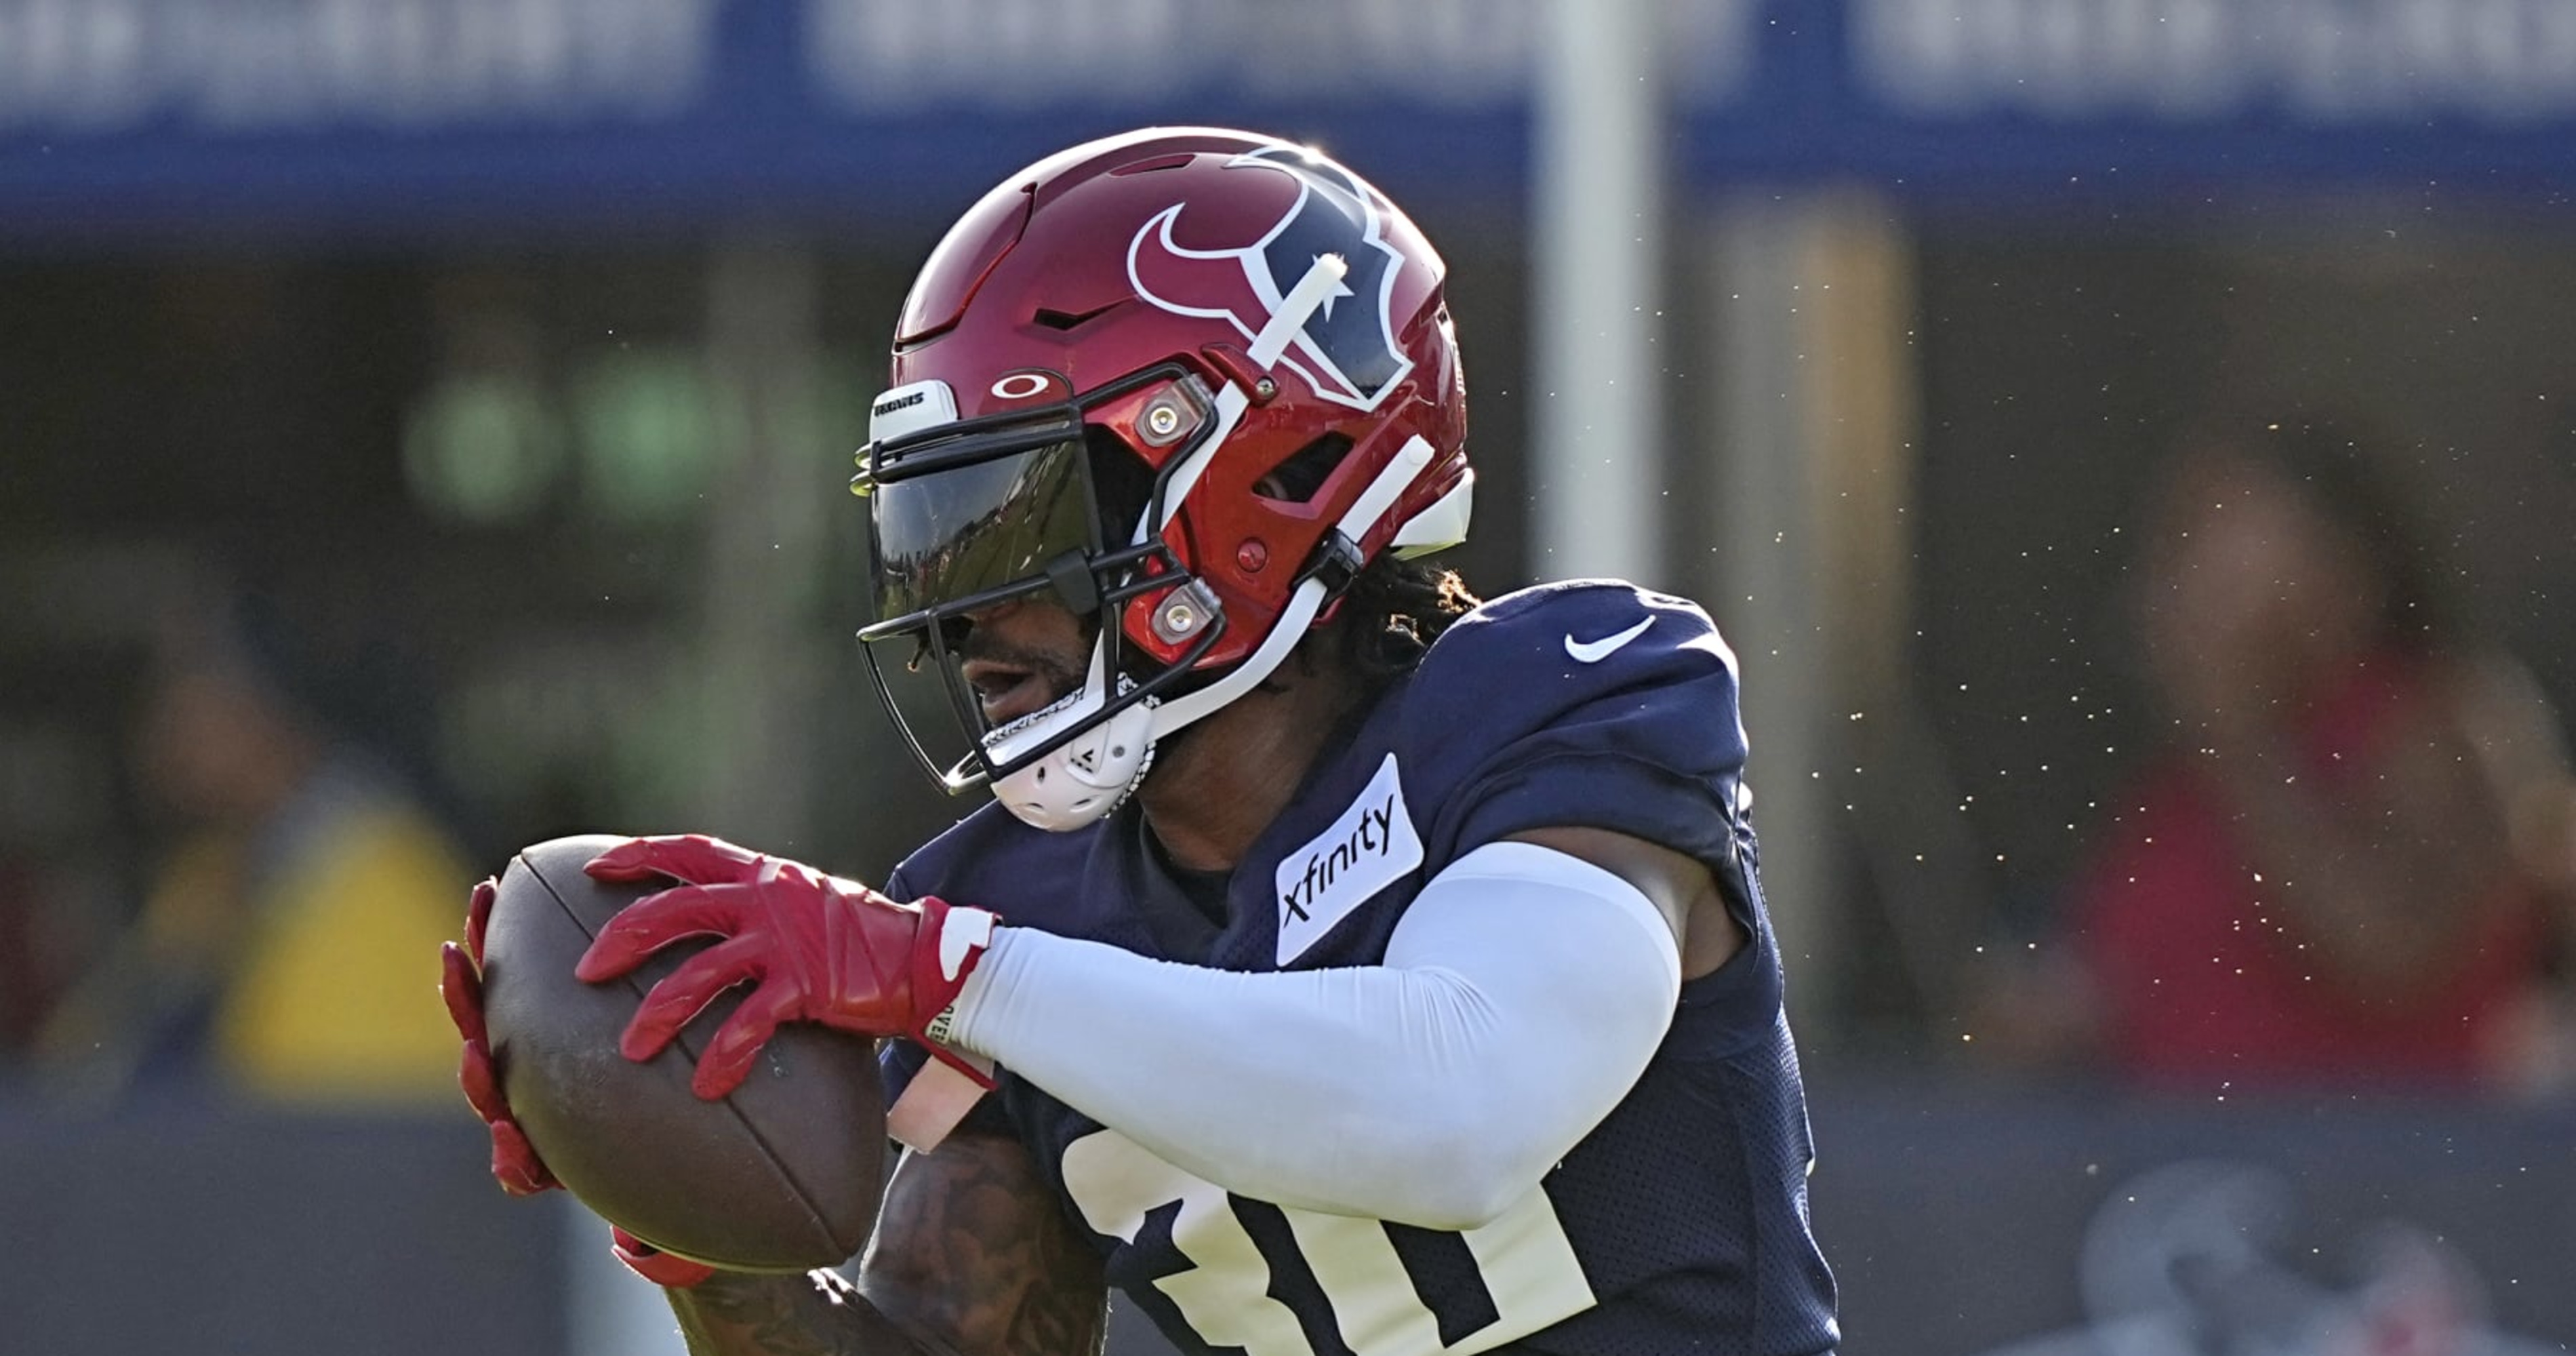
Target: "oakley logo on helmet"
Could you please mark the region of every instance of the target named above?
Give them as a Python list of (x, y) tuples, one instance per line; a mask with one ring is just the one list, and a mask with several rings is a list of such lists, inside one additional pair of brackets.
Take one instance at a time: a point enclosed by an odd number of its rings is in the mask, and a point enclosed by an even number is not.
[(1323, 399), (1364, 411), (1374, 409), (1413, 367), (1397, 346), (1389, 316), (1401, 254), (1382, 237), (1383, 216), (1372, 192), (1339, 168), (1287, 147), (1267, 147), (1234, 157), (1227, 169), (1284, 174), (1296, 182), (1298, 193), (1287, 213), (1258, 238), (1242, 245), (1211, 250), (1183, 247), (1173, 239), (1174, 224), (1189, 204), (1177, 203), (1148, 220), (1131, 242), (1127, 260), (1130, 282), (1143, 300), (1175, 314), (1225, 319), (1247, 342), (1257, 334), (1320, 256), (1339, 255), (1348, 270), (1339, 285), (1307, 319), (1278, 363), (1297, 373)]
[(1069, 395), (1070, 391), (1060, 376), (1044, 371), (1024, 370), (1006, 374), (995, 380), (989, 388), (989, 393), (996, 398), (1008, 400), (1026, 400), (1052, 393), (1059, 396)]

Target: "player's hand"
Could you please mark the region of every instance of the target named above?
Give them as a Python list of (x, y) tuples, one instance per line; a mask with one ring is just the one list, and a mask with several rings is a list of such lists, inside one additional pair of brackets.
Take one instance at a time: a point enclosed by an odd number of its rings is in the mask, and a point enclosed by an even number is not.
[(695, 1287), (714, 1275), (716, 1268), (662, 1251), (636, 1237), (620, 1226), (611, 1225), (612, 1254), (630, 1270), (644, 1279), (669, 1288), (686, 1289)]
[(653, 1058), (711, 1001), (734, 985), (753, 985), (701, 1054), (692, 1086), (701, 1098), (721, 1098), (743, 1082), (762, 1047), (782, 1022), (808, 1020), (869, 1037), (912, 1036), (936, 1055), (988, 1085), (990, 1080), (942, 1045), (930, 1028), (955, 999), (989, 941), (994, 915), (928, 898), (911, 905), (897, 904), (864, 885), (702, 835), (631, 839), (586, 864), (593, 878), (630, 882), (663, 875), (684, 883), (630, 905), (601, 930), (575, 969), (579, 979), (595, 983), (631, 972), (656, 951), (688, 937), (713, 936), (721, 940), (687, 961), (651, 990), (621, 1038), (621, 1053), (637, 1061)]
[(442, 996), (463, 1043), (459, 1080), (470, 1105), (489, 1127), (493, 1145), (491, 1171), (503, 1189), (514, 1195), (531, 1195), (560, 1185), (518, 1125), (498, 1085), (483, 1012), (481, 973), (485, 934), (498, 883), (489, 878), (475, 887), (470, 898), (463, 946), (453, 941), (442, 943)]

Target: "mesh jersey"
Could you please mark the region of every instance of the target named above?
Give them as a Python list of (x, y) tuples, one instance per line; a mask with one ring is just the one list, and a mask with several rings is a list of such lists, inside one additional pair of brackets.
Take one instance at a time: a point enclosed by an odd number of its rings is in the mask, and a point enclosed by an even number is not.
[[(1463, 1234), (1291, 1209), (1231, 1194), (1171, 1166), (1007, 1072), (976, 1116), (1026, 1142), (1071, 1216), (1105, 1254), (1108, 1276), (1183, 1352), (1294, 1356), (1410, 1356), (1497, 1351), (1580, 1356), (1785, 1356), (1829, 1352), (1837, 1341), (1833, 1282), (1809, 1231), (1805, 1183), (1812, 1143), (1740, 779), (1745, 757), (1733, 656), (1697, 606), (1615, 582), (1542, 586), (1488, 603), (1455, 623), (1419, 665), (1339, 734), (1230, 878), (1223, 923), (1210, 919), (1161, 865), (1134, 807), (1077, 833), (1041, 833), (990, 804), (907, 859), (887, 887), (900, 899), (932, 894), (993, 909), (1011, 924), (1107, 943), (1152, 957), (1242, 971), (1373, 965), (1421, 884), (1472, 847), (1546, 825), (1602, 827), (1663, 843), (1711, 865), (1752, 940), (1724, 968), (1685, 985), (1670, 1034), (1625, 1100), (1502, 1219)], [(890, 1097), (927, 1058), (918, 1046), (895, 1041), (885, 1054)]]

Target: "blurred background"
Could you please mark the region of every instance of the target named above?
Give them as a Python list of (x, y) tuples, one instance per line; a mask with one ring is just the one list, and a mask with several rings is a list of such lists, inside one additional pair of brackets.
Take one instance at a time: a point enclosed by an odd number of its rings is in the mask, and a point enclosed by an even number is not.
[(1318, 142), (1404, 203), (1446, 254), (1469, 367), (1481, 513), (1456, 562), (1487, 597), (1540, 578), (1614, 572), (1707, 602), (1742, 657), (1766, 875), (1812, 1085), (1817, 1226), (1843, 1285), (1849, 1355), (2563, 1352), (2576, 1335), (2576, 1026), (2569, 1022), (2576, 812), (2563, 749), (2576, 669), (2576, 7), (2553, 0), (875, 0), (0, 0), (0, 1243), (20, 1295), (0, 1351), (595, 1352), (670, 1349), (650, 1290), (607, 1270), (596, 1222), (491, 1191), (435, 994), (434, 945), (514, 846), (572, 831), (707, 830), (871, 878), (956, 815), (895, 745), (861, 669), (863, 519), (844, 487), (901, 292), (945, 225), (1009, 170), (1074, 140), (1153, 121), (1243, 124)]

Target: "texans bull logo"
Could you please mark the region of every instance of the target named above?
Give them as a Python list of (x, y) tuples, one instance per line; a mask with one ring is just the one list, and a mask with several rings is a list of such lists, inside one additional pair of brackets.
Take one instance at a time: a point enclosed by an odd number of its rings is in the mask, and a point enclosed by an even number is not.
[(1393, 289), (1404, 258), (1382, 236), (1383, 218), (1372, 191), (1334, 166), (1318, 163), (1289, 147), (1248, 152), (1231, 160), (1225, 168), (1277, 172), (1295, 179), (1299, 191), (1288, 211), (1261, 238), (1237, 247), (1198, 250), (1175, 242), (1174, 226), (1188, 204), (1177, 203), (1150, 218), (1130, 243), (1127, 266), (1131, 283), (1144, 301), (1177, 314), (1225, 319), (1248, 341), (1258, 333), (1319, 256), (1339, 255), (1348, 269), (1340, 284), (1306, 320), (1278, 364), (1295, 372), (1322, 398), (1364, 411), (1375, 409), (1413, 366), (1396, 345), (1389, 317)]

